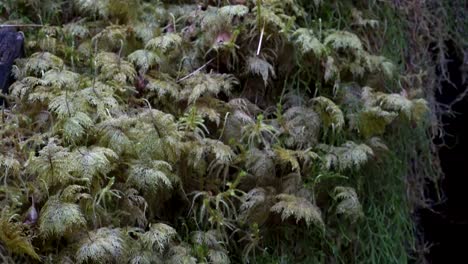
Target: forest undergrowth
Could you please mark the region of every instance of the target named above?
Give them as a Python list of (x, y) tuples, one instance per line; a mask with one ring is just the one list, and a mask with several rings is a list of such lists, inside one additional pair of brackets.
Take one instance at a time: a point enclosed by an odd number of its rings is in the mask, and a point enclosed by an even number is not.
[(427, 246), (418, 230), (415, 209), (430, 206), (444, 198), (441, 191), (435, 200), (427, 194), (427, 183), (436, 187), (442, 177), (433, 138), (444, 133), (440, 123), (442, 114), (451, 114), (449, 105), (436, 104), (434, 97), (440, 83), (447, 80), (445, 53), (447, 42), (454, 43), (459, 52), (466, 50), (466, 20), (462, 1), (283, 0), (176, 1), (103, 0), (3, 0), (0, 4), (0, 26), (17, 28), (24, 32), (26, 57), (16, 60), (13, 72), (16, 81), (10, 87), (0, 114), (0, 262), (5, 263), (392, 263), (424, 262)]

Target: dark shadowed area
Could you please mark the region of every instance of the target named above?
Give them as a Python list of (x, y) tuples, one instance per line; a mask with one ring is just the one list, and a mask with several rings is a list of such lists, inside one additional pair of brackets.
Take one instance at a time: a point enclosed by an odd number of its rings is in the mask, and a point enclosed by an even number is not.
[[(468, 218), (466, 202), (467, 199), (466, 190), (468, 167), (468, 155), (466, 154), (468, 147), (468, 99), (465, 94), (467, 88), (462, 75), (463, 59), (452, 51), (449, 55), (450, 61), (448, 65), (448, 70), (450, 74), (450, 81), (443, 82), (443, 91), (437, 94), (437, 102), (447, 105), (453, 104), (452, 110), (451, 114), (445, 115), (442, 119), (444, 125), (445, 133), (442, 139), (436, 139), (436, 143), (441, 145), (439, 152), (442, 167), (445, 177), (440, 187), (445, 196), (443, 202), (432, 207), (432, 211), (426, 209), (421, 212), (422, 228), (424, 231), (427, 242), (432, 244), (428, 256), (431, 263), (447, 263), (447, 256), (458, 260), (466, 259), (465, 251), (468, 244), (464, 238), (468, 235)], [(433, 196), (437, 196), (434, 191)]]

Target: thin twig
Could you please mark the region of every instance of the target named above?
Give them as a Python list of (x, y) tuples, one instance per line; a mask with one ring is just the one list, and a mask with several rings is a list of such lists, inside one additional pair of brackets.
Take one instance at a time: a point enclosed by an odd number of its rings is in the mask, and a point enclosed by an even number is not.
[(264, 34), (265, 26), (265, 22), (262, 28), (260, 38), (258, 47), (257, 52), (257, 54), (255, 55), (259, 56), (262, 44)]
[(0, 28), (7, 27), (44, 27), (44, 25), (36, 24), (2, 24), (1, 23)]
[(177, 81), (177, 83), (181, 82), (191, 77), (199, 72), (203, 69), (215, 59), (213, 58), (193, 72), (182, 78)]

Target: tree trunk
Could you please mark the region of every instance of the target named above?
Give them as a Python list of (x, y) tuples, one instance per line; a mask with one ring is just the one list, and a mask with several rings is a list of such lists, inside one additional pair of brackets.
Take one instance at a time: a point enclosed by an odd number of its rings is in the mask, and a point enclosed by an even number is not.
[[(24, 39), (23, 34), (18, 32), (14, 29), (9, 27), (3, 28), (0, 27), (0, 87), (3, 94), (6, 94), (10, 85), (12, 84), (13, 80), (11, 73), (12, 66), (15, 60), (23, 56), (23, 47)], [(0, 105), (3, 105), (3, 98), (0, 98)]]

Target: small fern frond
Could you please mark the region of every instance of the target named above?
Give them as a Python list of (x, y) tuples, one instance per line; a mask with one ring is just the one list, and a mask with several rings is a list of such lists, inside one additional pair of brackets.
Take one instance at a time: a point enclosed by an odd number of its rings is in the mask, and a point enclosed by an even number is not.
[(0, 171), (2, 171), (5, 173), (1, 175), (3, 175), (6, 177), (5, 175), (9, 173), (13, 173), (16, 174), (20, 172), (21, 167), (21, 163), (15, 158), (11, 155), (4, 155), (0, 153)]
[(312, 223), (322, 229), (324, 229), (325, 225), (323, 221), (321, 212), (319, 208), (306, 199), (301, 197), (297, 197), (293, 195), (281, 194), (276, 196), (278, 202), (272, 207), (271, 207), (270, 211), (281, 215), (281, 219), (284, 221), (292, 216), (296, 219), (296, 223), (299, 223), (300, 220), (304, 220), (308, 227)]
[(84, 98), (89, 106), (97, 115), (102, 120), (108, 119), (109, 115), (108, 114), (108, 109), (117, 110), (120, 108), (115, 95), (114, 88), (111, 86), (98, 81), (92, 86), (84, 89), (80, 91), (80, 97)]
[(260, 58), (257, 56), (252, 56), (247, 59), (247, 67), (249, 72), (256, 75), (260, 75), (267, 86), (268, 81), (270, 78), (274, 78), (276, 77), (274, 68), (269, 62), (264, 59)]
[(314, 146), (318, 141), (319, 132), (320, 132), (321, 121), (318, 114), (316, 112), (309, 108), (299, 106), (295, 106), (288, 109), (283, 115), (285, 121), (284, 126), (284, 131), (283, 133), (289, 136), (285, 142), (289, 147), (296, 147), (300, 149), (304, 148), (308, 148)]
[(251, 190), (243, 196), (241, 201), (242, 203), (239, 209), (240, 213), (239, 218), (243, 223), (256, 223), (259, 225), (263, 225), (268, 218), (270, 214), (270, 210), (269, 209), (273, 201), (270, 197), (267, 191), (264, 188), (258, 187)]
[(75, 0), (75, 1), (77, 5), (81, 10), (86, 11), (93, 13), (99, 13), (101, 16), (106, 17), (109, 13), (109, 0)]
[(325, 38), (324, 43), (325, 45), (329, 45), (330, 46), (336, 50), (344, 49), (355, 50), (363, 50), (362, 42), (361, 41), (358, 36), (350, 32), (346, 31), (334, 31)]
[(327, 169), (336, 168), (342, 171), (349, 169), (359, 169), (369, 161), (374, 155), (373, 149), (365, 144), (357, 144), (353, 141), (349, 141), (338, 147), (333, 147), (322, 145), (319, 148), (326, 150), (328, 150), (328, 154), (325, 157), (325, 166)]
[(208, 254), (209, 263), (229, 264), (231, 263), (230, 259), (227, 253), (225, 250), (221, 250), (209, 249)]
[[(127, 35), (128, 27), (121, 25), (112, 25), (108, 26), (98, 33), (91, 39), (93, 44), (97, 46), (98, 45), (106, 48), (106, 50), (111, 50), (122, 49), (126, 39)], [(97, 1), (103, 1), (99, 0)]]
[(51, 237), (61, 237), (72, 232), (77, 230), (82, 227), (86, 225), (86, 221), (83, 214), (80, 209), (79, 205), (73, 203), (65, 202), (61, 201), (57, 195), (49, 197), (46, 203), (41, 210), (39, 220), (39, 230), (42, 236), (46, 238)]
[(190, 237), (191, 242), (197, 245), (203, 245), (209, 248), (214, 249), (218, 249), (222, 248), (223, 241), (222, 243), (221, 239), (221, 235), (219, 231), (213, 229), (206, 232), (202, 231), (193, 231)]
[(76, 142), (82, 138), (86, 133), (89, 133), (89, 130), (94, 124), (93, 120), (86, 114), (81, 112), (77, 112), (71, 117), (66, 119), (63, 125), (63, 136), (66, 141), (71, 142)]
[(89, 194), (81, 193), (88, 188), (85, 187), (80, 185), (73, 184), (75, 185), (70, 185), (65, 188), (60, 194), (60, 200), (67, 203), (74, 203), (83, 198), (86, 198), (91, 199), (91, 197)]
[(40, 260), (39, 256), (36, 252), (30, 240), (23, 230), (23, 226), (19, 223), (15, 223), (11, 221), (12, 217), (8, 212), (8, 208), (4, 208), (0, 214), (0, 244), (4, 246), (9, 251), (15, 254), (21, 255), (25, 254), (36, 260)]
[(61, 94), (56, 96), (50, 101), (49, 106), (49, 110), (55, 113), (62, 119), (73, 116), (80, 112), (85, 115), (82, 111), (87, 109), (87, 104), (83, 97), (78, 96), (76, 95), (80, 95), (76, 92), (69, 93), (67, 92), (62, 92)]
[(397, 114), (393, 112), (388, 112), (383, 110), (379, 107), (371, 107), (365, 109), (359, 113), (358, 121), (358, 126), (359, 132), (363, 134), (366, 139), (374, 135), (382, 135), (385, 131), (386, 126), (390, 124), (397, 116)]
[(310, 52), (314, 52), (313, 53), (317, 58), (321, 58), (322, 56), (325, 52), (325, 47), (315, 35), (313, 31), (310, 29), (305, 28), (301, 28), (296, 30), (293, 34), (295, 38), (295, 43), (299, 48), (302, 54), (306, 54)]
[(104, 176), (112, 170), (112, 162), (118, 159), (117, 154), (112, 150), (107, 148), (99, 147), (92, 147), (90, 148), (82, 147), (77, 149), (72, 153), (74, 161), (78, 164), (77, 172), (85, 178), (88, 178), (91, 182), (94, 177), (99, 176)]
[(379, 94), (378, 96), (381, 107), (386, 110), (401, 113), (408, 119), (417, 121), (421, 120), (428, 111), (427, 101), (420, 99), (410, 100), (404, 96), (399, 94)]
[(56, 56), (48, 52), (41, 52), (32, 54), (26, 61), (25, 66), (26, 72), (30, 73), (36, 76), (42, 76), (47, 70), (54, 69), (61, 70), (64, 66), (63, 60)]
[(165, 250), (169, 247), (171, 242), (177, 235), (176, 230), (170, 226), (162, 223), (158, 223), (156, 224), (151, 224), (148, 231), (144, 233), (141, 237), (142, 242), (145, 246), (147, 248), (151, 250), (155, 250), (161, 254), (165, 252)]
[(238, 80), (234, 76), (227, 74), (204, 74), (200, 73), (194, 75), (183, 82), (184, 88), (181, 92), (181, 99), (188, 100), (189, 103), (192, 104), (199, 98), (202, 96), (215, 96), (222, 92), (229, 94), (232, 89), (233, 89), (234, 85), (238, 84)]
[(100, 123), (97, 127), (100, 135), (100, 143), (104, 146), (106, 146), (114, 151), (118, 154), (120, 154), (126, 150), (131, 150), (131, 141), (127, 135), (129, 129), (131, 125), (135, 123), (135, 119), (125, 115), (122, 115), (116, 118), (112, 118)]
[(168, 259), (166, 263), (169, 264), (197, 264), (197, 259), (191, 255), (191, 250), (187, 246), (177, 245), (179, 246), (174, 246), (170, 247), (168, 255)]
[(339, 131), (343, 129), (345, 121), (343, 113), (339, 107), (331, 100), (325, 97), (320, 96), (311, 100), (316, 104), (317, 112), (320, 113), (321, 119), (327, 127), (331, 126), (333, 131)]
[(95, 231), (89, 232), (87, 237), (86, 237), (79, 242), (79, 247), (76, 253), (76, 260), (78, 264), (85, 263), (116, 263), (120, 262), (119, 259), (124, 256), (125, 245), (121, 229), (110, 229), (105, 227), (99, 229)]
[(296, 151), (283, 148), (279, 147), (275, 147), (274, 150), (277, 158), (280, 164), (289, 164), (291, 167), (292, 171), (300, 172), (300, 164), (297, 155)]
[(221, 16), (228, 17), (229, 17), (231, 21), (234, 17), (243, 17), (249, 13), (249, 9), (247, 6), (243, 5), (228, 5), (220, 8), (218, 11)]
[(127, 181), (128, 184), (148, 193), (156, 193), (162, 190), (169, 189), (173, 189), (173, 184), (176, 178), (171, 172), (172, 171), (172, 167), (168, 162), (162, 161), (153, 160), (153, 161), (142, 163), (140, 162), (132, 164), (129, 169), (129, 177)]
[(274, 180), (276, 173), (275, 163), (273, 159), (274, 155), (273, 153), (263, 150), (263, 151), (256, 148), (251, 148), (247, 154), (246, 161), (246, 169), (254, 175), (256, 180), (268, 185), (271, 185), (271, 182)]
[(128, 60), (136, 65), (141, 71), (145, 72), (151, 67), (161, 62), (161, 59), (157, 53), (150, 51), (142, 49), (141, 50), (137, 50), (132, 53), (128, 55)]
[(156, 52), (160, 52), (160, 54), (164, 54), (175, 49), (181, 45), (182, 41), (182, 40), (181, 36), (175, 33), (168, 33), (161, 36), (156, 37), (148, 41), (144, 49), (151, 50)]
[(63, 30), (66, 36), (67, 35), (72, 37), (85, 38), (89, 33), (89, 29), (85, 26), (81, 24), (83, 23), (77, 22), (73, 22), (66, 24), (63, 26)]
[(17, 81), (12, 84), (9, 88), (12, 96), (22, 99), (26, 99), (30, 93), (34, 91), (38, 86), (41, 87), (45, 86), (45, 82), (39, 78), (33, 77), (30, 76)]
[(339, 186), (334, 188), (334, 198), (338, 203), (336, 207), (336, 214), (343, 214), (355, 221), (363, 217), (364, 215), (361, 204), (359, 201), (358, 196), (354, 188), (350, 187), (345, 187)]
[(128, 82), (133, 83), (136, 76), (136, 72), (133, 66), (133, 64), (122, 59), (117, 54), (110, 52), (100, 52), (96, 57), (96, 66), (99, 70), (100, 74), (100, 78), (104, 80), (113, 80), (119, 83), (124, 83)]
[(61, 70), (53, 69), (46, 72), (43, 77), (44, 83), (47, 85), (61, 89), (71, 90), (75, 90), (78, 88), (80, 75), (77, 73), (71, 71), (65, 70)]
[(64, 185), (74, 179), (70, 173), (76, 169), (76, 164), (74, 164), (72, 158), (71, 154), (67, 149), (57, 145), (51, 140), (43, 149), (39, 151), (39, 155), (37, 157), (33, 157), (27, 167), (27, 170), (31, 173), (37, 175), (38, 179), (44, 181), (49, 186), (53, 186), (59, 184)]

